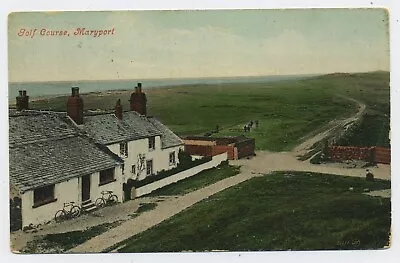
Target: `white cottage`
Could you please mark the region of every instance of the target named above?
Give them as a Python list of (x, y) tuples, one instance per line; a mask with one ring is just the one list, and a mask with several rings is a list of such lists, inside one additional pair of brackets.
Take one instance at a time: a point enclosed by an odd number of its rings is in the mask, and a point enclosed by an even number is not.
[(122, 187), (122, 174), (123, 160), (106, 148), (102, 147), (73, 127), (66, 113), (23, 111), (10, 112), (9, 121), (9, 152), (10, 198), (19, 203), (15, 208), (18, 213), (14, 212), (11, 219), (13, 226), (17, 220), (19, 227), (44, 223), (53, 219), (57, 211), (63, 208), (64, 203), (73, 202), (80, 206), (91, 202), (100, 197), (103, 190), (111, 190), (122, 200), (123, 196)]
[(119, 100), (114, 112), (91, 115), (84, 115), (82, 99), (79, 95), (79, 88), (73, 86), (71, 95), (68, 99), (66, 113), (28, 111), (29, 97), (22, 91), (17, 98), (17, 111), (10, 112), (9, 122), (10, 160), (10, 192), (12, 220), (19, 222), (20, 227), (39, 224), (53, 219), (57, 211), (63, 208), (63, 203), (74, 202), (88, 212), (93, 209), (95, 200), (102, 196), (101, 191), (112, 191), (122, 201), (134, 198), (135, 192), (133, 187), (135, 183), (160, 172), (174, 168), (178, 165), (178, 152), (184, 150), (184, 143), (180, 138), (155, 118), (146, 116), (146, 97), (139, 85), (131, 97), (131, 111), (123, 112)]
[[(154, 117), (149, 117), (132, 110), (132, 111), (123, 112), (119, 99), (116, 106), (115, 112), (111, 113), (98, 114), (90, 116), (83, 116), (82, 124), (77, 126), (83, 130), (98, 143), (105, 146), (112, 152), (120, 157), (124, 162), (123, 176), (125, 196), (124, 194), (124, 200), (134, 198), (135, 194), (133, 187), (134, 181), (140, 181), (159, 172), (168, 170), (174, 168), (178, 165), (178, 152), (184, 150), (184, 142), (174, 133)], [(138, 88), (134, 94), (139, 93)]]

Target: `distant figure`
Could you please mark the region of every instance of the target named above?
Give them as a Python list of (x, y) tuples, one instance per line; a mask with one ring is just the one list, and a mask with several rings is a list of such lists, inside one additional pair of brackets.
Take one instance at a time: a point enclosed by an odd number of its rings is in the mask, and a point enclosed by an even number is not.
[(243, 130), (244, 128), (244, 132), (247, 132), (247, 125), (244, 125)]
[(249, 124), (250, 127), (254, 126), (253, 125), (253, 121), (251, 120)]
[(258, 120), (255, 120), (255, 125), (257, 129), (259, 123)]
[(374, 181), (374, 176), (369, 170), (368, 168), (366, 171), (366, 180), (369, 181)]
[(218, 132), (220, 127), (218, 126), (220, 125), (216, 125), (216, 131)]

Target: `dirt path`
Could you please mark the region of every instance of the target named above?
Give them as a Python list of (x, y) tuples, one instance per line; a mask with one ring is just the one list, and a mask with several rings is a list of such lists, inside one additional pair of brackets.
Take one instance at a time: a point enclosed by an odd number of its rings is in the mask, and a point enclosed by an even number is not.
[(359, 120), (364, 114), (366, 109), (366, 105), (359, 101), (352, 98), (340, 96), (341, 97), (351, 101), (358, 105), (358, 109), (356, 113), (345, 119), (336, 119), (331, 121), (323, 131), (313, 136), (297, 146), (292, 150), (292, 153), (297, 156), (301, 156), (309, 152), (316, 143), (332, 135), (345, 129), (348, 125), (353, 123)]

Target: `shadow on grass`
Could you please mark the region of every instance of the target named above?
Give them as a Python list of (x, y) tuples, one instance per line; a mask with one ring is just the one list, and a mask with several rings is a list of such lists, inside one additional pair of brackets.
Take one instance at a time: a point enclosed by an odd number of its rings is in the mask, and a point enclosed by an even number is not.
[(81, 244), (90, 239), (109, 230), (110, 229), (120, 225), (122, 221), (118, 221), (111, 223), (106, 223), (91, 227), (85, 230), (79, 231), (74, 231), (62, 233), (52, 234), (48, 234), (38, 239), (33, 240), (29, 242), (22, 252), (22, 253), (26, 254), (53, 253), (62, 253), (76, 246)]

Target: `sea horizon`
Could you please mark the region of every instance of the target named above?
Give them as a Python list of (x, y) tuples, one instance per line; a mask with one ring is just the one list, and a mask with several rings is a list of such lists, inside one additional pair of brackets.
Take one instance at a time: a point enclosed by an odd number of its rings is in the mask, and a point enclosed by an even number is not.
[(15, 99), (14, 97), (18, 95), (18, 90), (27, 90), (27, 95), (31, 98), (54, 96), (61, 96), (70, 94), (72, 86), (78, 86), (80, 89), (80, 93), (104, 92), (108, 91), (129, 90), (133, 90), (139, 81), (142, 83), (143, 89), (161, 88), (174, 86), (197, 85), (248, 83), (263, 83), (301, 79), (323, 75), (325, 74), (299, 74), (297, 75), (278, 75), (256, 76), (213, 77), (191, 78), (137, 79), (96, 80), (80, 80), (76, 81), (72, 80), (54, 81), (11, 82), (9, 82), (9, 100)]
[[(276, 75), (254, 76), (213, 77), (191, 78), (167, 78), (145, 79), (121, 79), (99, 80), (73, 80), (51, 81), (10, 82), (8, 83), (9, 101), (14, 100), (20, 90), (26, 90), (31, 99), (70, 95), (72, 86), (79, 86), (81, 94), (97, 92), (102, 92), (124, 90), (133, 90), (138, 83), (141, 82), (144, 90), (156, 88), (166, 88), (190, 85), (208, 85), (229, 84), (252, 83), (267, 83), (283, 81), (307, 79), (308, 78), (334, 74), (345, 74), (368, 73), (366, 72), (339, 72), (335, 73), (302, 74), (288, 75)], [(371, 72), (379, 72), (379, 70)]]

